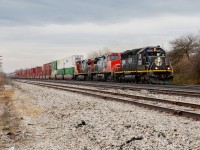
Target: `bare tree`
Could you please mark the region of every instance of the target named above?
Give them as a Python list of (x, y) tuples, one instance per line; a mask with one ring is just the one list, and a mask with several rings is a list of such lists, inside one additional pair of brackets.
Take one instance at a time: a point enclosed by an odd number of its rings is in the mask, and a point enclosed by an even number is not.
[(179, 83), (190, 83), (194, 84), (196, 83), (200, 83), (200, 36), (199, 35), (189, 34), (188, 35), (182, 36), (170, 42), (172, 49), (168, 54), (169, 58), (170, 57), (174, 70), (175, 79), (176, 79), (181, 82), (177, 82)]
[(193, 62), (194, 60), (194, 64), (192, 68), (193, 68), (193, 72), (195, 72), (195, 76), (198, 82), (199, 85), (200, 83), (200, 54), (199, 54), (195, 56), (194, 55)]
[(170, 58), (171, 56), (172, 58), (175, 62), (173, 63), (176, 63), (182, 59), (183, 57), (187, 57), (188, 60), (191, 61), (190, 57), (194, 54), (199, 52), (200, 43), (200, 39), (198, 35), (191, 34), (187, 34), (189, 35), (183, 36), (172, 41), (170, 43), (172, 46), (172, 50), (169, 54)]
[(101, 50), (95, 51), (88, 53), (87, 57), (88, 55), (88, 58), (93, 59), (97, 57), (104, 56), (102, 55), (107, 55), (111, 53), (112, 53), (109, 48), (104, 48)]

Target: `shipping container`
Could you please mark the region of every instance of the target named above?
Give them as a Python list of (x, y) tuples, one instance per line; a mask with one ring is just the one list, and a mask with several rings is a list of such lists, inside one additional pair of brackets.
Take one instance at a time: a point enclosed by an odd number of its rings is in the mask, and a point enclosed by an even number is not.
[(51, 63), (48, 63), (46, 64), (43, 65), (43, 70), (51, 70)]
[(22, 78), (22, 70), (23, 72), (22, 68), (19, 72), (19, 77)]
[(51, 77), (51, 63), (46, 63), (48, 64), (44, 64), (43, 67), (43, 78), (46, 79), (50, 79)]
[(22, 78), (22, 70), (17, 70), (16, 73), (16, 77), (18, 78)]
[(74, 73), (74, 67), (70, 67), (72, 68), (65, 68), (65, 74), (68, 75), (66, 74), (73, 75)]
[(58, 69), (57, 71), (57, 75), (65, 75), (65, 69)]
[(64, 79), (69, 80), (73, 79), (74, 77), (74, 73), (75, 69), (74, 68), (76, 67), (71, 67), (69, 68), (65, 68), (65, 72)]
[(36, 68), (31, 68), (31, 78), (35, 78), (36, 70)]
[(39, 66), (34, 69), (36, 69), (35, 78), (41, 78), (42, 76), (42, 66)]
[(83, 59), (83, 55), (73, 55), (69, 57), (68, 57), (58, 60), (57, 61), (57, 69), (69, 68), (77, 66), (76, 65), (76, 61), (84, 60)]
[(65, 69), (58, 69), (56, 75), (56, 79), (64, 79), (65, 71)]
[(57, 70), (57, 61), (53, 61), (52, 63), (51, 61), (51, 70)]
[(31, 78), (31, 69), (28, 69), (27, 76), (27, 78)]
[(27, 78), (27, 69), (23, 69), (25, 70), (22, 70), (22, 76), (21, 74), (22, 78)]

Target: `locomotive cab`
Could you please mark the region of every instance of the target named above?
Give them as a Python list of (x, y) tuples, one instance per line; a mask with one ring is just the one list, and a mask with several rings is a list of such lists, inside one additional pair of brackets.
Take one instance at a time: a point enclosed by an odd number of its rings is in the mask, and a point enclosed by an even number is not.
[[(147, 69), (147, 73), (146, 77), (148, 81), (148, 82), (155, 83), (166, 83), (173, 79), (172, 74), (172, 67), (169, 60), (166, 55), (165, 51), (161, 48), (158, 46), (156, 47), (149, 47), (145, 49), (145, 50), (138, 54), (139, 56), (142, 55), (143, 55), (142, 65), (145, 66), (146, 71)], [(139, 62), (139, 59), (138, 60)]]
[(132, 82), (156, 83), (168, 83), (173, 77), (173, 73), (172, 68), (164, 50), (158, 46), (156, 47), (148, 47), (130, 50), (128, 50), (122, 53), (121, 58), (121, 62), (122, 68), (121, 72), (119, 72), (118, 78), (123, 81)]
[(121, 53), (110, 53), (112, 54), (102, 56), (102, 57), (95, 58), (94, 73), (92, 73), (92, 76), (94, 80), (95, 80), (112, 81), (114, 78), (114, 72), (120, 70), (121, 70)]

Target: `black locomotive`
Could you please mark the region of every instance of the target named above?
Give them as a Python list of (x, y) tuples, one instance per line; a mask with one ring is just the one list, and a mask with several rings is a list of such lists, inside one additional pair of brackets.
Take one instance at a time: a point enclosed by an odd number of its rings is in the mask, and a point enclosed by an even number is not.
[(169, 83), (173, 78), (173, 70), (169, 60), (167, 56), (166, 57), (166, 52), (159, 46), (155, 46), (157, 47), (149, 47), (141, 48), (130, 50), (124, 51), (126, 52), (121, 53), (121, 71), (115, 72), (116, 80), (118, 80), (124, 82), (133, 82), (154, 83), (162, 83), (160, 84)]

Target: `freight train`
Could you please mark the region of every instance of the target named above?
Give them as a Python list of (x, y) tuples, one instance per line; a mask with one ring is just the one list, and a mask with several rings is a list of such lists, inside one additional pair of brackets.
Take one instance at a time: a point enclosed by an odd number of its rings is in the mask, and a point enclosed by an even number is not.
[(75, 55), (59, 60), (54, 61), (34, 68), (19, 70), (15, 72), (15, 78), (50, 79), (59, 80), (57, 79), (68, 80), (66, 79), (75, 80), (86, 80), (97, 81), (120, 82), (125, 82), (148, 83), (161, 83), (165, 84), (170, 82), (173, 78), (173, 69), (167, 56), (165, 51), (159, 46), (149, 46), (147, 47), (129, 50), (127, 50), (121, 53), (112, 53), (98, 57), (94, 59), (87, 59), (83, 60), (83, 55)]

